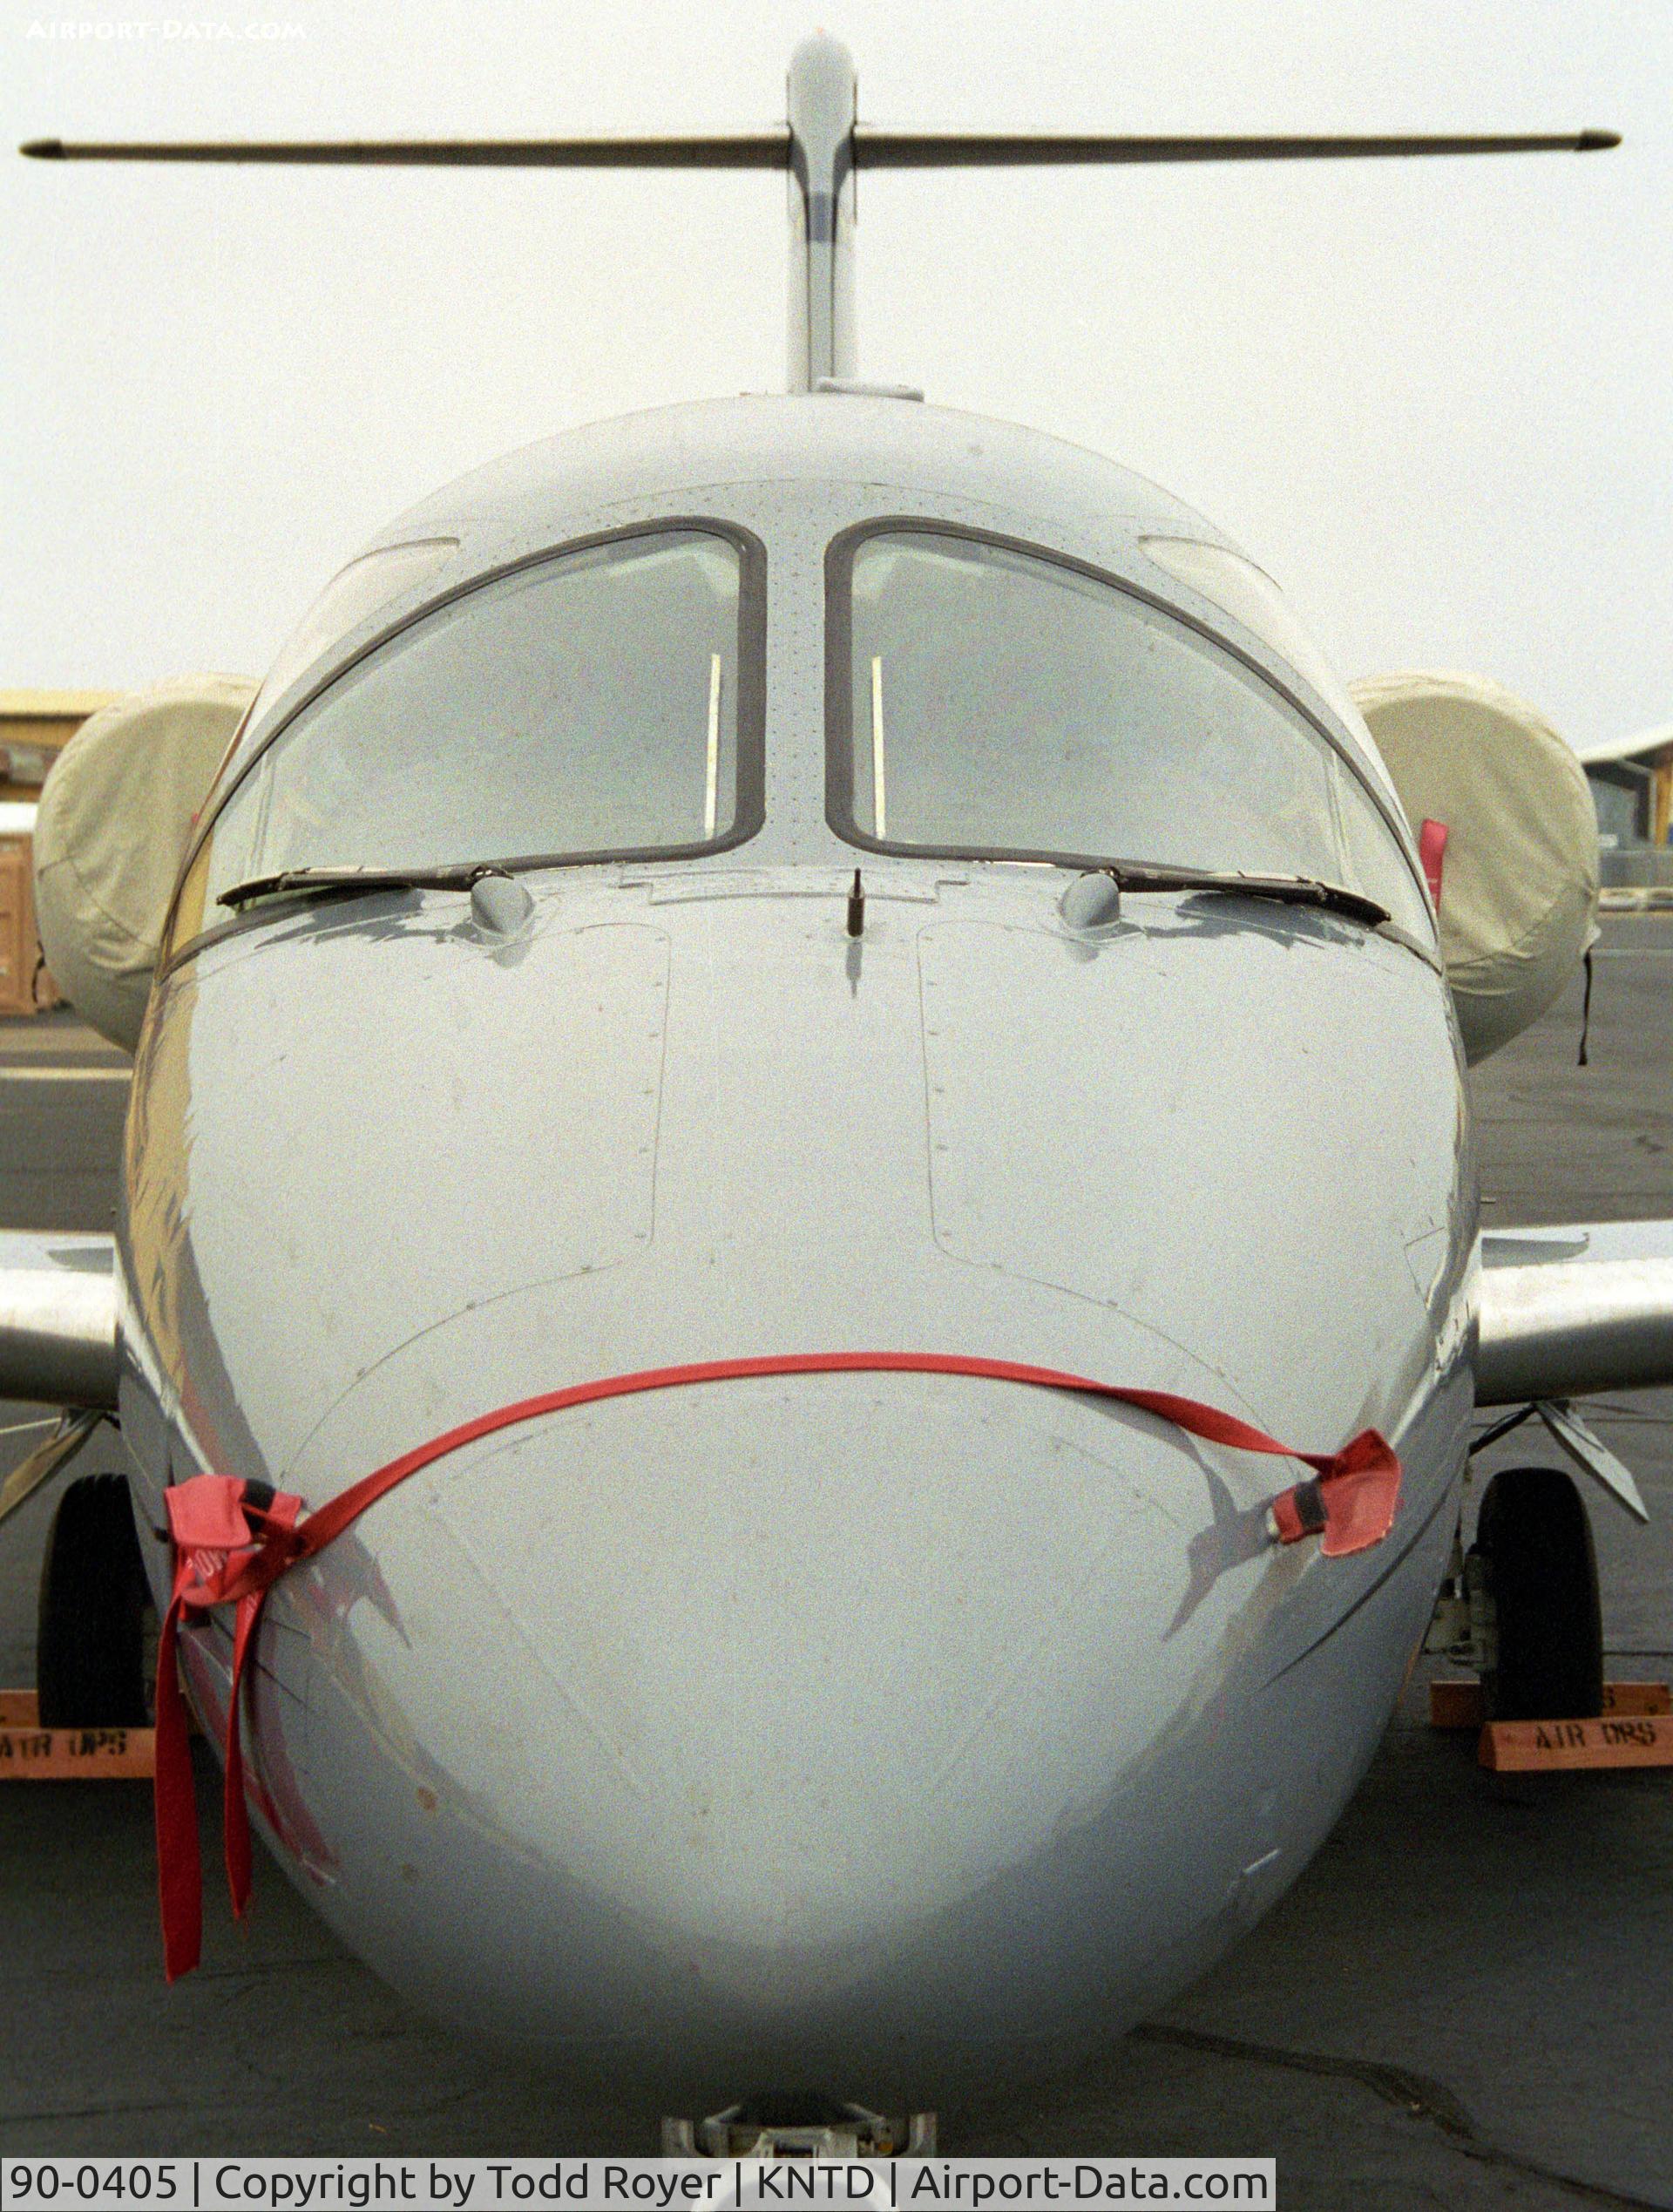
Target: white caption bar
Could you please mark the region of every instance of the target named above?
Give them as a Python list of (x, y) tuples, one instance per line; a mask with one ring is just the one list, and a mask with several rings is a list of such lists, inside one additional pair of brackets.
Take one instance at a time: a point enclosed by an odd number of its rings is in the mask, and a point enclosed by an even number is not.
[(30, 2212), (36, 2207), (166, 2208), (166, 2212), (372, 2212), (378, 2207), (409, 2208), (415, 2212), (502, 2212), (505, 2208), (648, 2208), (650, 2212), (681, 2212), (681, 2208), (803, 2205), (972, 2209), (1087, 2205), (1272, 2208), (1277, 2204), (1276, 2161), (1270, 2158), (892, 2159), (843, 2161), (629, 2159), (450, 2159), (7, 2158), (0, 2165), (0, 2212)]

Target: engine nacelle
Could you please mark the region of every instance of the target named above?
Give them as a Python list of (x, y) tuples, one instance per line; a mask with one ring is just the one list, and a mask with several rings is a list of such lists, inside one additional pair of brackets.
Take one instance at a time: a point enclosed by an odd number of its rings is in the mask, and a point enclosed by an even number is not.
[(1426, 820), (1446, 829), (1439, 912), (1440, 948), (1468, 1060), (1478, 1062), (1520, 1034), (1553, 1004), (1595, 936), (1599, 880), (1596, 816), (1584, 771), (1571, 749), (1533, 708), (1494, 683), (1462, 674), (1418, 672), (1365, 680), (1351, 689), (1381, 752), (1416, 836)]
[(244, 679), (206, 675), (163, 684), (105, 707), (81, 726), (52, 767), (40, 797), (33, 845), (37, 920), (47, 963), (58, 987), (89, 1022), (109, 1040), (132, 1053), (139, 1039), (164, 925), (199, 809), (256, 687)]

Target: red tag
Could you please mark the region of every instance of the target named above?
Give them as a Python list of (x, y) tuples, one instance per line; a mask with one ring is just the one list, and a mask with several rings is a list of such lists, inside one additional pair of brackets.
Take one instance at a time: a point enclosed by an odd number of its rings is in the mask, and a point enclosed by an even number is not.
[(1297, 1485), (1272, 1501), (1271, 1521), (1281, 1544), (1293, 1544), (1311, 1534), (1320, 1537), (1320, 1552), (1328, 1557), (1349, 1556), (1382, 1543), (1392, 1527), (1401, 1488), (1401, 1469), (1397, 1455), (1377, 1431), (1366, 1430), (1355, 1438), (1312, 1480)]
[(1433, 902), (1438, 912), (1441, 896), (1444, 860), (1449, 838), (1448, 826), (1444, 823), (1426, 817), (1421, 824), (1419, 840), (1419, 858)]

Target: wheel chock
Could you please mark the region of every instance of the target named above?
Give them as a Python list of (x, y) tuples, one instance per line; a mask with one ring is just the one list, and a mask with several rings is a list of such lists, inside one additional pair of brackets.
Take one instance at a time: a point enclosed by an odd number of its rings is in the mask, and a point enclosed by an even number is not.
[(30, 1691), (0, 1692), (0, 1781), (151, 1780), (154, 1767), (154, 1734), (151, 1728), (119, 1727), (43, 1728), (39, 1724), (37, 1693)]
[[(1480, 1684), (1473, 1679), (1453, 1679), (1432, 1681), (1429, 1686), (1429, 1725), (1437, 1730), (1460, 1731), (1481, 1728), (1485, 1720)], [(1601, 1718), (1649, 1717), (1673, 1714), (1673, 1691), (1667, 1684), (1643, 1681), (1607, 1682)]]
[(1673, 1768), (1673, 1715), (1659, 1715), (1556, 1720), (1489, 1722), (1483, 1727), (1478, 1744), (1478, 1764), (1491, 1773), (1511, 1773), (1637, 1768)]

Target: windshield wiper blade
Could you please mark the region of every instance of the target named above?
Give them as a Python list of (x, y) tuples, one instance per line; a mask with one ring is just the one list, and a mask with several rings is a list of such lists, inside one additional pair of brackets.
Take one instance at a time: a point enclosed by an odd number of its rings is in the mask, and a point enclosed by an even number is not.
[(276, 872), (237, 884), (218, 896), (218, 905), (236, 910), (261, 897), (276, 893), (312, 894), (391, 889), (469, 888), (481, 878), (506, 872), (492, 864), (471, 863), (425, 868), (332, 866), (306, 866)]
[(1363, 893), (1318, 879), (1185, 869), (1121, 861), (1107, 864), (1100, 872), (1107, 874), (1121, 891), (1135, 892), (1182, 891), (1244, 896), (1334, 912), (1372, 928), (1390, 921), (1389, 910)]

